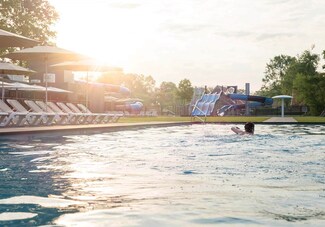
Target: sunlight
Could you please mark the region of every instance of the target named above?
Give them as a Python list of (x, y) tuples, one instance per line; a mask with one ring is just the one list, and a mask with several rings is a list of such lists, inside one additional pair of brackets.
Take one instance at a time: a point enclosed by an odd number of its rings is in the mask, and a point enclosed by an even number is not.
[[(123, 67), (129, 64), (133, 54), (143, 47), (145, 41), (141, 38), (149, 31), (146, 31), (146, 26), (138, 26), (146, 23), (146, 18), (139, 12), (122, 11), (122, 12), (110, 7), (103, 7), (106, 3), (96, 1), (96, 5), (78, 1), (53, 1), (54, 6), (61, 12), (61, 18), (57, 25), (58, 34), (57, 39), (58, 44), (71, 50), (81, 53), (109, 64)], [(78, 4), (78, 10), (73, 10)], [(70, 18), (76, 18), (72, 21)]]

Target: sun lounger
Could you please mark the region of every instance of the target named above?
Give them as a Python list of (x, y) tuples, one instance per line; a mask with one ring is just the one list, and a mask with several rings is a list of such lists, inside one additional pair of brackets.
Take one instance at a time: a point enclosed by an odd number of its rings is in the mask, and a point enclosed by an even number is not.
[(68, 114), (68, 122), (71, 124), (82, 124), (84, 120), (84, 119), (83, 115), (73, 113), (71, 110), (67, 112), (63, 110), (59, 107), (53, 102), (47, 102), (48, 107), (49, 107), (56, 113), (62, 114), (60, 113)]
[[(117, 113), (112, 114), (110, 113), (95, 113), (100, 116), (101, 116), (101, 119), (102, 117), (101, 123), (116, 122), (117, 122), (119, 118), (123, 116), (123, 114)], [(92, 113), (85, 105), (81, 104), (77, 104), (77, 105), (82, 111), (83, 112), (88, 113)]]
[(100, 123), (99, 119), (97, 118), (100, 117), (96, 114), (88, 113), (84, 113), (78, 108), (73, 104), (71, 103), (66, 103), (66, 106), (75, 113), (82, 114), (85, 116), (89, 124), (90, 123), (95, 124)]
[[(46, 103), (42, 101), (35, 101), (35, 102), (42, 110), (46, 112), (53, 113), (57, 114), (58, 118), (57, 116), (56, 120), (58, 123), (59, 124), (75, 124), (76, 122), (74, 116), (67, 113), (62, 112), (62, 110), (60, 110), (57, 106), (57, 109), (54, 108), (49, 105), (46, 105)], [(49, 104), (49, 102), (47, 103)]]
[(2, 127), (9, 126), (24, 126), (27, 120), (26, 118), (27, 114), (26, 113), (22, 113), (16, 112), (9, 107), (3, 100), (0, 100), (0, 107), (1, 115), (0, 113), (1, 118), (1, 122), (0, 124)]
[(45, 115), (47, 119), (46, 124), (50, 125), (54, 123), (60, 123), (61, 119), (59, 115), (55, 113), (47, 111), (45, 111), (37, 105), (34, 101), (30, 100), (24, 100), (25, 104), (32, 110), (32, 112), (40, 113)]
[(33, 125), (48, 124), (48, 119), (45, 114), (42, 113), (30, 112), (16, 100), (11, 99), (7, 99), (7, 101), (13, 108), (16, 112), (25, 113), (27, 117), (27, 121), (29, 119), (31, 119), (28, 124)]
[[(0, 127), (5, 127), (7, 126), (12, 122), (10, 118), (9, 120), (10, 115), (9, 113), (4, 111), (1, 108), (1, 104), (0, 106)], [(3, 101), (1, 100), (0, 100), (1, 103)]]
[(68, 106), (61, 102), (58, 102), (56, 103), (59, 108), (64, 112), (67, 113), (72, 114), (77, 117), (78, 117), (78, 122), (83, 124), (92, 123), (89, 119), (89, 116), (87, 114), (81, 113), (77, 113), (71, 110)]
[(75, 105), (71, 103), (67, 103), (67, 104), (69, 107), (71, 109), (76, 112), (86, 114), (93, 118), (92, 119), (93, 123), (104, 123), (108, 122), (107, 116), (105, 114), (93, 113), (89, 111), (84, 111), (81, 109), (80, 109)]

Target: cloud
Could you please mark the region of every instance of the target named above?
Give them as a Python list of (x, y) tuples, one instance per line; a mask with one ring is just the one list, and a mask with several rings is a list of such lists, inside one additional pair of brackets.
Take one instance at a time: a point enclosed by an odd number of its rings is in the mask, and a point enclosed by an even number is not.
[(171, 31), (171, 32), (179, 34), (184, 34), (202, 31), (211, 27), (210, 25), (204, 24), (177, 24), (173, 23), (171, 24), (167, 24), (163, 25), (163, 30)]
[(263, 41), (271, 39), (286, 38), (290, 38), (299, 36), (297, 35), (299, 34), (285, 33), (263, 33), (265, 34), (261, 34), (256, 37), (256, 40), (259, 41)]
[(124, 2), (114, 2), (116, 3), (111, 3), (110, 6), (114, 8), (125, 9), (133, 9), (137, 8), (141, 6), (142, 5), (138, 3)]
[(253, 35), (253, 33), (252, 32), (244, 31), (229, 31), (225, 32), (216, 32), (214, 33), (218, 36), (221, 36), (229, 38), (235, 37), (236, 38), (240, 38), (247, 37)]

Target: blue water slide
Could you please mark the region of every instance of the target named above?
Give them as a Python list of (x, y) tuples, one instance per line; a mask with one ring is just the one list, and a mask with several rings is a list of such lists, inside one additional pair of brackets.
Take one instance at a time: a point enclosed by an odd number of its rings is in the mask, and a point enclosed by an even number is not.
[(271, 98), (260, 96), (255, 96), (240, 94), (229, 94), (229, 97), (234, 100), (240, 100), (249, 101), (253, 101), (261, 103), (265, 105), (272, 105), (273, 103), (273, 99)]
[(220, 94), (204, 94), (196, 103), (192, 111), (191, 115), (194, 116), (210, 116), (213, 110), (214, 106), (216, 102), (220, 97)]
[[(232, 109), (234, 110), (238, 110), (246, 108), (246, 104), (235, 104), (233, 105), (226, 105), (220, 108), (217, 113), (219, 116), (223, 116), (226, 112), (232, 110)], [(255, 101), (253, 102), (249, 102), (248, 105), (250, 108), (256, 108), (263, 105), (263, 103), (259, 102), (255, 102)]]

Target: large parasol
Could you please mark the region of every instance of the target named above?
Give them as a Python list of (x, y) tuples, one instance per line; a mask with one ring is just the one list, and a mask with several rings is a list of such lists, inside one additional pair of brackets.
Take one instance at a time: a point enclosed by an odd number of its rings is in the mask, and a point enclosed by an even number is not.
[[(15, 75), (28, 75), (34, 73), (36, 72), (29, 69), (16, 65), (12, 64), (13, 63), (4, 62), (0, 62), (0, 76), (3, 76), (4, 74)], [(2, 79), (2, 101), (4, 98), (4, 83)]]
[(75, 71), (80, 71), (87, 72), (87, 76), (86, 81), (87, 85), (86, 86), (86, 107), (88, 107), (88, 90), (89, 72), (101, 72), (119, 70), (120, 68), (115, 67), (111, 67), (105, 64), (102, 64), (97, 61), (93, 59), (81, 59), (83, 60), (74, 61), (70, 61), (52, 65), (50, 67), (56, 68), (57, 69)]
[(16, 34), (0, 29), (0, 48), (15, 47), (30, 47), (38, 44), (38, 41), (22, 36)]
[(4, 57), (6, 57), (14, 60), (35, 61), (42, 61), (44, 65), (45, 69), (45, 72), (44, 77), (46, 90), (45, 94), (45, 98), (46, 104), (48, 101), (48, 94), (47, 90), (48, 84), (48, 62), (51, 61), (64, 61), (75, 60), (80, 59), (85, 57), (77, 53), (71, 51), (56, 47), (52, 46), (35, 46), (35, 47), (23, 49), (21, 50), (4, 55)]

